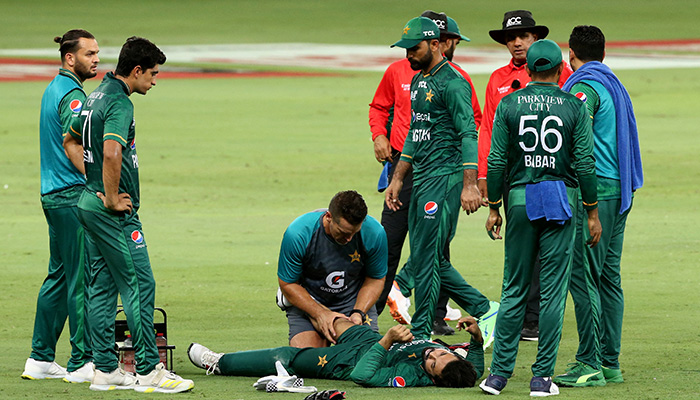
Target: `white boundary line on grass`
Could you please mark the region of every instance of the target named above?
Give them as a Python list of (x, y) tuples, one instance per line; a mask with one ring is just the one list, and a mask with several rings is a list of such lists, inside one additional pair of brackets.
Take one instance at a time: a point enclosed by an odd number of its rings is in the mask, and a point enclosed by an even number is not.
[[(383, 71), (392, 62), (406, 56), (403, 49), (386, 46), (295, 43), (279, 43), (275, 44), (232, 44), (210, 45), (185, 45), (161, 46), (169, 61), (187, 64), (272, 66), (281, 66), (353, 71)], [(609, 52), (604, 62), (614, 70), (639, 69), (693, 68), (700, 67), (700, 55), (689, 47), (690, 55), (676, 55), (650, 54), (640, 55)], [(456, 52), (455, 61), (471, 74), (488, 74), (509, 62), (510, 58), (505, 48), (480, 48), (472, 47), (467, 43), (461, 43)], [(0, 53), (0, 57), (57, 57), (57, 49), (2, 49)], [(116, 46), (101, 48), (100, 57), (105, 60), (116, 60), (119, 50)], [(18, 65), (13, 66), (3, 65), (3, 69), (18, 69)], [(563, 52), (564, 60), (568, 60), (568, 55)]]

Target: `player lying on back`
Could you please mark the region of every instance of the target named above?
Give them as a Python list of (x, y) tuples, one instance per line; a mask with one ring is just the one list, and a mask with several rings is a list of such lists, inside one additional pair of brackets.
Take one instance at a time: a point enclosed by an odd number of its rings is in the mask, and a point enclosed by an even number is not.
[(402, 325), (392, 326), (384, 336), (371, 330), (367, 325), (356, 325), (345, 319), (335, 319), (335, 329), (337, 342), (335, 346), (323, 348), (305, 348), (283, 347), (227, 353), (216, 353), (197, 343), (192, 343), (188, 350), (188, 355), (193, 364), (217, 375), (246, 376), (259, 377), (276, 373), (275, 361), (280, 361), (288, 372), (299, 377), (344, 380), (349, 380), (366, 387), (397, 387), (412, 386), (473, 387), (477, 379), (483, 374), (484, 366), (483, 339), (476, 321), (473, 317), (465, 317), (459, 320), (458, 329), (465, 329), (472, 336), (465, 356), (441, 344), (425, 340), (415, 340), (409, 329)]

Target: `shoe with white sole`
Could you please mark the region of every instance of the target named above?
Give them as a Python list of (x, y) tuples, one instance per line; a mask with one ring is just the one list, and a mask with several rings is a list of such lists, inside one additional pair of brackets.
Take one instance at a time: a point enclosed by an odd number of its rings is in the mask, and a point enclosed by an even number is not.
[(459, 309), (455, 309), (449, 306), (449, 305), (450, 304), (446, 305), (446, 314), (444, 318), (445, 320), (450, 321), (455, 321), (459, 320), (462, 316), (462, 314), (460, 310)]
[(530, 386), (530, 397), (546, 397), (554, 395), (559, 395), (559, 390), (557, 385), (553, 382), (551, 377), (536, 377), (536, 376), (531, 379)]
[(399, 323), (406, 325), (411, 323), (411, 317), (409, 311), (410, 303), (410, 299), (406, 298), (401, 292), (399, 286), (395, 280), (388, 295), (386, 303), (389, 307), (391, 316)]
[(504, 388), (507, 384), (507, 378), (492, 374), (489, 374), (486, 379), (483, 380), (479, 386), (485, 393), (493, 395), (499, 395)]
[(135, 375), (125, 372), (122, 368), (118, 368), (108, 373), (99, 370), (95, 370), (94, 377), (89, 388), (90, 390), (99, 391), (126, 390), (130, 390), (135, 388), (136, 380)]
[(195, 366), (206, 370), (206, 375), (216, 374), (220, 373), (218, 366), (219, 359), (225, 354), (221, 353), (216, 353), (198, 343), (191, 343), (188, 349), (187, 353), (190, 360)]
[(145, 375), (136, 374), (136, 384), (134, 388), (135, 391), (145, 393), (178, 393), (191, 390), (194, 386), (193, 380), (182, 379), (183, 378), (166, 369), (162, 363), (159, 363), (149, 374)]
[(25, 364), (25, 369), (20, 378), (32, 380), (49, 379), (61, 379), (65, 377), (67, 370), (55, 362), (41, 361), (30, 358), (28, 358)]
[(73, 383), (79, 383), (92, 382), (95, 374), (94, 364), (92, 362), (88, 362), (81, 367), (71, 372), (67, 372), (63, 380), (64, 382)]

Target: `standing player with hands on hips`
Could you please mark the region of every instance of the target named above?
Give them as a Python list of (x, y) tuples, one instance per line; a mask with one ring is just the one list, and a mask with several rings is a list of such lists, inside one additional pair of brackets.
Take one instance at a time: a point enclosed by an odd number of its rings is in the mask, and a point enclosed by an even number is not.
[[(540, 334), (536, 361), (531, 368), (533, 376), (530, 383), (530, 394), (537, 397), (555, 395), (560, 392), (552, 380), (563, 322), (563, 314), (570, 277), (578, 208), (583, 206), (588, 212), (589, 246), (595, 246), (601, 237), (601, 226), (598, 218), (596, 181), (591, 122), (585, 107), (576, 97), (559, 89), (557, 82), (563, 69), (561, 48), (554, 42), (544, 39), (531, 44), (527, 54), (527, 68), (532, 81), (528, 86), (502, 99), (496, 110), (487, 178), (490, 213), (486, 223), (487, 232), (493, 239), (500, 239), (502, 220), (499, 210), (505, 180), (510, 187), (510, 199), (506, 213), (508, 224), (505, 240), (505, 260), (501, 302), (490, 374), (479, 386), (489, 394), (500, 394), (514, 370), (522, 324), (535, 261), (539, 251), (541, 261), (540, 290), (541, 295)], [(579, 191), (582, 197), (582, 204), (578, 201)]]
[[(155, 44), (143, 38), (131, 37), (123, 44), (115, 71), (107, 73), (102, 82), (89, 96), (80, 114), (76, 116), (64, 143), (64, 147), (78, 146), (82, 141), (87, 182), (85, 190), (78, 203), (79, 218), (85, 229), (91, 276), (88, 307), (89, 323), (92, 334), (94, 362), (96, 370), (90, 389), (95, 390), (133, 389), (140, 392), (176, 393), (191, 390), (195, 384), (166, 370), (160, 359), (155, 339), (153, 320), (155, 296), (155, 283), (138, 214), (140, 204), (138, 158), (136, 153), (134, 109), (129, 97), (134, 92), (145, 95), (155, 84), (160, 65), (165, 63), (166, 57)], [(114, 322), (120, 294), (135, 348), (136, 376), (126, 373), (118, 367), (118, 362), (114, 349)]]

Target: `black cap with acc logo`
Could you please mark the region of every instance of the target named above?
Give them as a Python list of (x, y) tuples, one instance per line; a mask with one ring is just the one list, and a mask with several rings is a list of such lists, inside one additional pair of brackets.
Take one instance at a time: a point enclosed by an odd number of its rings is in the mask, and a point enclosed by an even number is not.
[(538, 26), (535, 21), (530, 11), (524, 10), (517, 10), (513, 11), (505, 12), (501, 30), (489, 30), (489, 34), (496, 42), (506, 45), (506, 33), (509, 31), (526, 31), (537, 35), (537, 39), (543, 39), (548, 35), (549, 31), (548, 27), (544, 26)]

